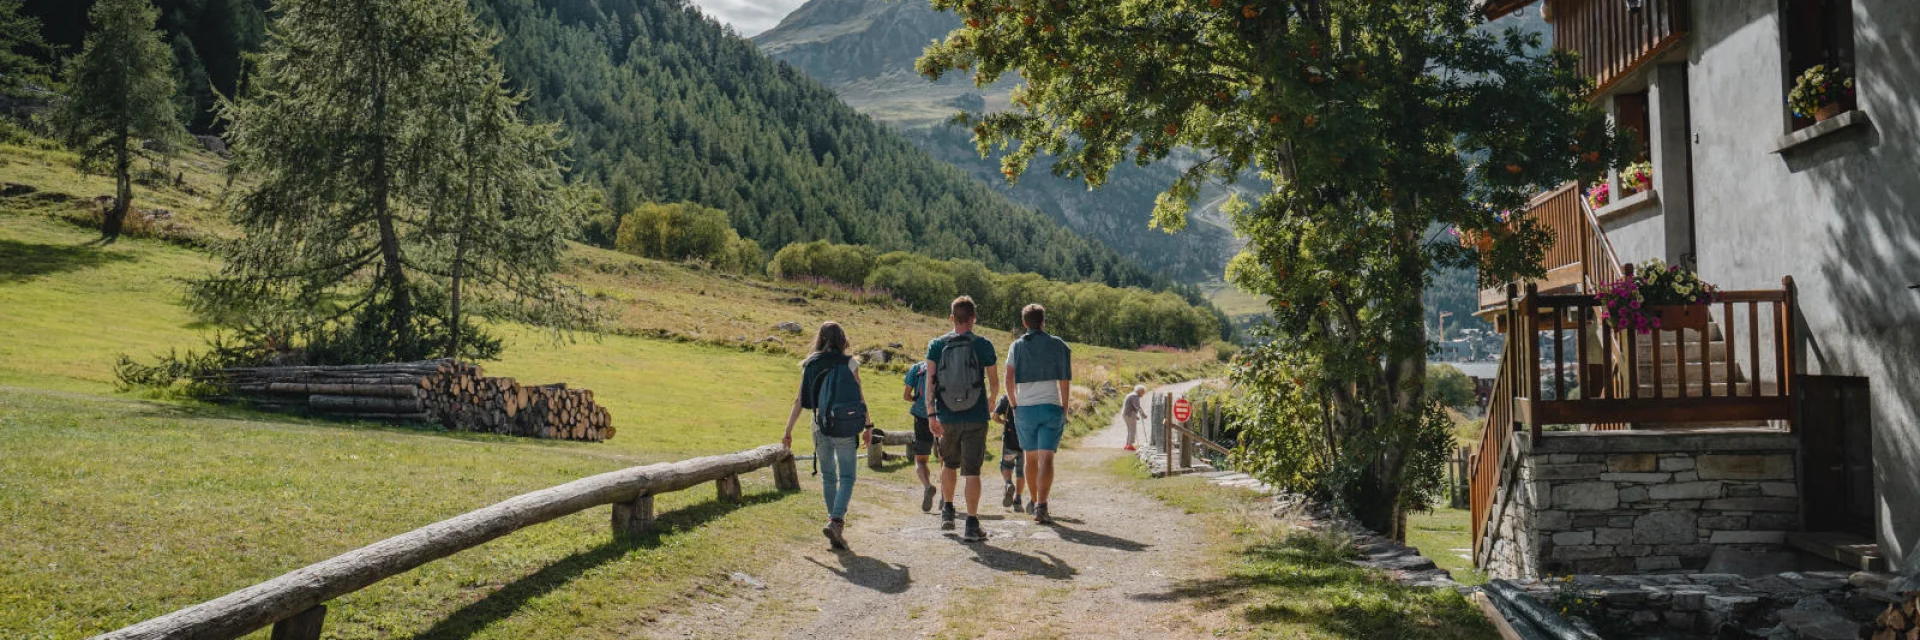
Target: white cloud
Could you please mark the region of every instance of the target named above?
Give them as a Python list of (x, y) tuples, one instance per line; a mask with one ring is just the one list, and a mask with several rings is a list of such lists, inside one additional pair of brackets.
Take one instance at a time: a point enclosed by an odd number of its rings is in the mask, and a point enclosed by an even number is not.
[(781, 19), (807, 0), (693, 0), (694, 4), (700, 6), (705, 12), (721, 22), (730, 25), (743, 36), (752, 36), (776, 26)]

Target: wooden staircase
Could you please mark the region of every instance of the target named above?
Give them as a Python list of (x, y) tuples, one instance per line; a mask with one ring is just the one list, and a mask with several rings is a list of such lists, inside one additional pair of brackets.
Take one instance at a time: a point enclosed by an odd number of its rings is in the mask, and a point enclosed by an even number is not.
[(1546, 281), (1508, 284), (1498, 296), (1483, 290), (1480, 316), (1491, 320), (1507, 337), (1480, 448), (1473, 460), (1471, 499), (1476, 559), (1484, 553), (1485, 529), (1498, 514), (1515, 432), (1525, 430), (1536, 443), (1548, 424), (1588, 431), (1641, 429), (1714, 430), (1789, 427), (1791, 418), (1794, 327), (1791, 318), (1794, 294), (1791, 278), (1783, 278), (1780, 289), (1728, 291), (1706, 309), (1711, 319), (1703, 329), (1656, 330), (1643, 335), (1611, 328), (1591, 292), (1628, 275), (1576, 185), (1567, 185), (1534, 199), (1527, 213), (1555, 233), (1556, 244), (1546, 252)]

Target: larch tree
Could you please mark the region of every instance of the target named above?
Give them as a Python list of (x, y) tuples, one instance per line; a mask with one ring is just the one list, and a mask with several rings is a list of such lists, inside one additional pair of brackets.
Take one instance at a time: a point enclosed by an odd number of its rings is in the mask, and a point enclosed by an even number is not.
[[(1258, 172), (1273, 188), (1231, 208), (1236, 231), (1250, 242), (1229, 267), (1229, 279), (1243, 290), (1270, 297), (1270, 341), (1242, 355), (1234, 374), (1248, 391), (1243, 464), (1282, 485), (1337, 501), (1374, 529), (1402, 536), (1403, 513), (1435, 496), (1449, 443), (1446, 419), (1423, 390), (1427, 352), (1421, 298), (1432, 265), (1478, 265), (1489, 281), (1536, 272), (1549, 234), (1522, 214), (1508, 224), (1502, 211), (1520, 211), (1537, 188), (1596, 173), (1625, 156), (1600, 111), (1584, 102), (1589, 88), (1565, 57), (1516, 32), (1486, 34), (1476, 0), (932, 0), (937, 8), (958, 13), (965, 25), (927, 49), (918, 69), (931, 78), (965, 72), (982, 86), (1014, 73), (1023, 79), (1008, 110), (957, 120), (970, 125), (982, 152), (1004, 149), (1003, 171), (1014, 180), (1040, 155), (1052, 156), (1051, 171), (1098, 186), (1118, 162), (1149, 164), (1190, 149), (1196, 157), (1160, 197), (1151, 222), (1169, 231), (1181, 229), (1201, 186)], [(1487, 256), (1433, 239), (1444, 225), (1498, 236)]]
[(54, 128), (66, 144), (80, 154), (84, 166), (106, 165), (116, 180), (115, 198), (102, 223), (102, 241), (109, 244), (119, 237), (132, 202), (132, 170), (135, 159), (169, 152), (185, 132), (177, 118), (171, 49), (155, 26), (159, 12), (146, 0), (99, 0), (88, 13), (91, 26), (81, 52), (66, 65), (65, 94), (54, 116)]
[[(578, 295), (548, 277), (559, 267), (567, 231), (576, 227), (579, 208), (562, 179), (558, 127), (524, 123), (491, 50), (494, 39), (483, 33), (465, 3), (433, 0), (289, 0), (275, 5), (280, 13), (242, 98), (222, 105), (236, 170), (229, 216), (243, 234), (218, 249), (227, 262), (219, 274), (194, 285), (196, 309), (258, 334), (250, 340), (298, 347), (308, 362), (360, 362), (415, 359), (444, 355), (484, 359), (496, 355), (501, 345), (466, 320), (473, 306), (496, 318), (525, 320), (552, 327), (580, 326), (591, 318)], [(498, 303), (462, 307), (463, 299)]]

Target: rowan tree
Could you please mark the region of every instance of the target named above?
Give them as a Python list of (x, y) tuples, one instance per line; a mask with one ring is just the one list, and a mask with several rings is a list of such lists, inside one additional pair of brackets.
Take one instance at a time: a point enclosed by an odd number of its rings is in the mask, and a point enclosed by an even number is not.
[(65, 95), (54, 115), (54, 127), (63, 141), (80, 155), (84, 167), (105, 164), (116, 180), (115, 200), (103, 219), (101, 241), (109, 244), (119, 237), (132, 202), (132, 167), (137, 158), (153, 159), (170, 152), (184, 133), (176, 114), (171, 49), (155, 26), (159, 12), (146, 0), (99, 0), (88, 13), (91, 26), (81, 52), (66, 64)]
[(526, 124), (516, 112), (522, 99), (505, 88), (505, 77), (490, 52), (495, 39), (482, 32), (466, 4), (433, 0), (288, 0), (275, 5), (280, 13), (241, 100), (223, 104), (235, 169), (229, 216), (242, 235), (218, 248), (226, 264), (217, 276), (195, 284), (193, 301), (201, 312), (304, 350), (310, 362), (410, 360), (442, 355), (486, 359), (500, 347), (468, 321), (463, 299), (477, 299), (486, 315), (560, 328), (581, 326), (592, 319), (575, 292), (552, 281), (581, 208), (561, 177), (561, 142), (556, 126)]
[[(1249, 391), (1244, 464), (1285, 486), (1336, 499), (1368, 526), (1398, 535), (1403, 511), (1433, 497), (1448, 447), (1444, 419), (1424, 393), (1426, 346), (1421, 297), (1431, 266), (1479, 264), (1489, 280), (1536, 271), (1548, 234), (1522, 214), (1508, 226), (1496, 212), (1519, 209), (1539, 187), (1598, 172), (1624, 155), (1569, 59), (1516, 32), (1486, 33), (1475, 0), (932, 0), (937, 8), (958, 13), (965, 25), (927, 49), (918, 69), (931, 78), (966, 72), (982, 86), (1014, 73), (1023, 79), (1008, 110), (956, 120), (971, 127), (982, 152), (1004, 149), (1003, 172), (1014, 180), (1039, 156), (1051, 156), (1051, 171), (1098, 186), (1117, 163), (1182, 162), (1185, 170), (1159, 197), (1151, 224), (1178, 231), (1201, 186), (1257, 172), (1273, 186), (1253, 201), (1232, 203), (1234, 225), (1250, 244), (1230, 265), (1229, 279), (1242, 290), (1271, 297), (1270, 342), (1243, 355), (1235, 374)], [(1499, 242), (1484, 256), (1433, 239), (1444, 226), (1498, 234)]]

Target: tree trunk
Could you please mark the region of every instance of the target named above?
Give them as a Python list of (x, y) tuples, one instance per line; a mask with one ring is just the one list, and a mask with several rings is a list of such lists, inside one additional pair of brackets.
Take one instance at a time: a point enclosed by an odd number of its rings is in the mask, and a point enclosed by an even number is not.
[(373, 197), (374, 216), (378, 224), (380, 248), (383, 268), (382, 277), (391, 297), (387, 328), (393, 353), (389, 354), (400, 359), (407, 359), (415, 354), (405, 352), (413, 343), (411, 316), (412, 307), (401, 255), (400, 244), (392, 215), (390, 200), (392, 178), (389, 173), (386, 88), (380, 62), (376, 62), (372, 82), (374, 89), (371, 126), (375, 129), (375, 139), (370, 168), (374, 182)]
[(446, 358), (458, 359), (460, 355), (462, 308), (462, 281), (467, 234), (464, 224), (456, 237), (456, 250), (451, 272), (450, 297), (450, 317), (449, 322), (450, 340)]
[(116, 241), (122, 231), (125, 219), (129, 210), (132, 196), (130, 171), (131, 163), (131, 152), (128, 146), (128, 132), (123, 124), (116, 141), (115, 160), (116, 193), (113, 207), (105, 213), (102, 224), (101, 244), (110, 244)]

